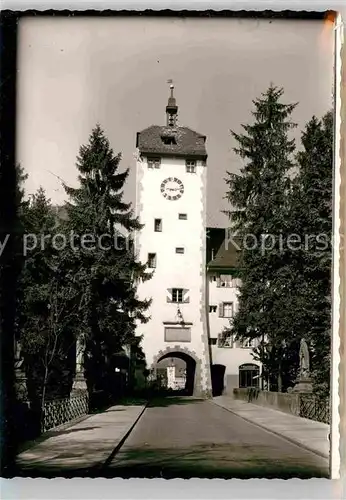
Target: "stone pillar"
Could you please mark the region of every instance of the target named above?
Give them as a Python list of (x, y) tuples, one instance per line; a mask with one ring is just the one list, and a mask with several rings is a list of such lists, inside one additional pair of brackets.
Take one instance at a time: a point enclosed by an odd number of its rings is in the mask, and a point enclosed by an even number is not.
[(28, 400), (27, 379), (26, 374), (24, 368), (24, 360), (22, 356), (20, 342), (15, 339), (15, 350), (14, 348), (15, 356), (14, 362), (15, 374), (15, 389), (17, 400), (21, 402), (27, 402)]
[(72, 392), (71, 394), (74, 395), (87, 391), (87, 387), (84, 372), (83, 360), (84, 356), (84, 348), (83, 344), (80, 339), (77, 339), (76, 344), (76, 367), (75, 376), (73, 381)]
[(312, 382), (310, 378), (302, 379), (304, 378), (299, 378), (296, 383), (293, 389), (292, 388), (292, 392), (297, 393), (295, 392), (302, 393), (312, 393), (313, 389), (312, 384)]

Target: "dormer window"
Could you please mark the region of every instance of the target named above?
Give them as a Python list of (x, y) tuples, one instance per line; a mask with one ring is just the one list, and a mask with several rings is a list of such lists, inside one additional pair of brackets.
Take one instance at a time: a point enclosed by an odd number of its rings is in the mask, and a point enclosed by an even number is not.
[(162, 142), (166, 145), (175, 145), (177, 144), (176, 139), (174, 136), (162, 136), (161, 138)]
[(148, 157), (147, 161), (148, 165), (148, 168), (160, 168), (161, 160), (161, 158), (153, 157)]
[(196, 173), (196, 160), (186, 160), (186, 172), (189, 173)]

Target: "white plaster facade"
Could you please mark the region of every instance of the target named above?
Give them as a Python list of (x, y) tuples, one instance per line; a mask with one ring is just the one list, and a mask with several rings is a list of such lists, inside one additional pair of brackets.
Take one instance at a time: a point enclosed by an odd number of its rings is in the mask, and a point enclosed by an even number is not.
[[(235, 342), (231, 337), (229, 344), (222, 347), (219, 341), (219, 335), (226, 329), (230, 329), (230, 317), (227, 317), (223, 314), (224, 304), (233, 304), (233, 314), (237, 312), (238, 308), (238, 290), (239, 280), (229, 275), (228, 283), (220, 279), (220, 273), (214, 272), (208, 272), (207, 284), (208, 290), (207, 295), (208, 299), (207, 310), (209, 315), (208, 320), (208, 330), (211, 347), (211, 354), (212, 364), (225, 365), (224, 385), (226, 394), (232, 395), (234, 388), (239, 387), (239, 367), (245, 364), (253, 365), (257, 365), (261, 373), (261, 363), (253, 359), (252, 352), (252, 348), (256, 343), (251, 346), (243, 345), (239, 342)], [(226, 312), (231, 308), (225, 308)]]
[[(222, 286), (218, 273), (206, 272), (205, 243), (206, 171), (206, 167), (203, 161), (196, 161), (196, 173), (186, 173), (185, 159), (161, 158), (160, 168), (148, 168), (147, 157), (137, 161), (137, 210), (140, 221), (145, 227), (139, 232), (136, 242), (139, 259), (143, 262), (147, 262), (149, 253), (156, 253), (156, 265), (153, 277), (139, 286), (139, 298), (153, 298), (150, 310), (151, 319), (147, 324), (138, 326), (138, 334), (144, 334), (142, 344), (146, 357), (147, 364), (150, 368), (160, 352), (174, 351), (177, 344), (195, 354), (200, 361), (203, 368), (201, 372), (201, 384), (203, 391), (210, 388), (210, 373), (208, 373), (208, 364), (225, 365), (224, 385), (226, 393), (232, 394), (233, 389), (239, 386), (239, 367), (244, 364), (256, 364), (261, 371), (261, 364), (253, 359), (251, 346), (242, 346), (234, 341), (228, 346), (221, 346), (217, 339), (224, 329), (230, 326), (230, 317), (225, 317), (219, 312), (223, 304), (232, 304), (234, 315), (238, 307), (238, 280), (230, 277), (229, 286)], [(178, 305), (186, 327), (191, 328), (191, 342), (166, 342), (164, 333), (165, 327), (179, 328)], [(167, 200), (161, 193), (161, 183), (169, 177), (177, 178), (183, 182), (184, 194), (178, 200)], [(167, 302), (168, 292), (170, 288), (181, 288), (189, 290), (186, 295), (187, 303), (176, 303)], [(161, 219), (161, 231), (155, 231), (155, 219)], [(184, 248), (184, 254), (176, 254), (176, 247)], [(186, 214), (187, 220), (179, 219), (179, 214)], [(206, 349), (205, 334), (211, 347)], [(209, 305), (216, 307), (216, 311), (210, 311)]]
[[(149, 254), (156, 254), (156, 265), (153, 278), (139, 285), (138, 293), (140, 298), (152, 298), (150, 313), (151, 318), (148, 323), (138, 326), (138, 334), (144, 334), (142, 345), (146, 356), (147, 366), (151, 367), (161, 351), (174, 352), (177, 345), (191, 353), (199, 366), (196, 375), (200, 377), (198, 384), (203, 393), (211, 390), (210, 363), (206, 322), (205, 299), (206, 282), (205, 273), (205, 246), (206, 230), (205, 226), (206, 198), (206, 163), (197, 159), (195, 173), (187, 173), (184, 158), (176, 158), (162, 157), (159, 168), (149, 168), (147, 158), (143, 156), (141, 160), (137, 160), (137, 214), (144, 227), (139, 233), (136, 239), (136, 248), (139, 259), (147, 263)], [(183, 183), (184, 192), (179, 199), (171, 200), (164, 197), (161, 191), (162, 182), (169, 178), (177, 178)], [(190, 328), (191, 342), (165, 341), (165, 327), (181, 329), (181, 319), (178, 314), (178, 305), (182, 316), (185, 328)], [(181, 303), (168, 302), (170, 295), (168, 289), (178, 288), (188, 290), (183, 298), (189, 302)], [(161, 219), (162, 231), (155, 231), (155, 219)], [(183, 248), (185, 253), (176, 253), (176, 248)], [(186, 214), (186, 219), (179, 218), (179, 214)]]

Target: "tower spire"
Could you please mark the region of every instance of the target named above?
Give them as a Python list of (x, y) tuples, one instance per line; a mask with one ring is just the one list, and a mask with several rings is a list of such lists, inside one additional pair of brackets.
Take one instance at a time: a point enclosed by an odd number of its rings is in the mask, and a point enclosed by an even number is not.
[(176, 100), (174, 96), (174, 88), (173, 81), (168, 79), (168, 83), (170, 83), (170, 95), (168, 99), (168, 103), (166, 107), (167, 126), (174, 127), (176, 126), (178, 107), (176, 104)]

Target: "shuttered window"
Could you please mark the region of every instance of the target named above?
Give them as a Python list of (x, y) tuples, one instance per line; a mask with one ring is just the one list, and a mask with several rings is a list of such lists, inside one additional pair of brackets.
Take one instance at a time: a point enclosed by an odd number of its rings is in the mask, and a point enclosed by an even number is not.
[(230, 318), (233, 316), (233, 303), (229, 302), (225, 302), (224, 304), (223, 302), (223, 317)]
[(233, 317), (233, 303), (231, 302), (223, 302), (219, 304), (219, 317), (229, 318)]
[(167, 289), (167, 302), (170, 303), (189, 303), (190, 301), (189, 294), (189, 290), (188, 289), (180, 288), (171, 288)]
[(228, 288), (232, 287), (232, 276), (230, 275), (220, 275), (217, 281), (217, 286), (219, 287)]

